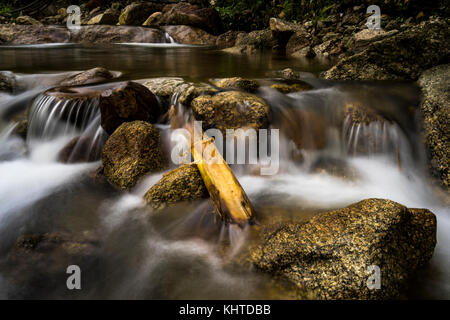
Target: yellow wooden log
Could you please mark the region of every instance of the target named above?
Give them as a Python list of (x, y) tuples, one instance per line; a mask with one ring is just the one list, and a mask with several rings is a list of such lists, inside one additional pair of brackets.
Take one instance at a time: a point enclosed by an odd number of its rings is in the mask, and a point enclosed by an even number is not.
[[(198, 141), (192, 140), (191, 146), (193, 158), (200, 172), (216, 210), (224, 222), (237, 224), (242, 227), (249, 223), (254, 223), (254, 210), (245, 192), (242, 187), (216, 147), (213, 139), (208, 137), (201, 132), (202, 139)], [(188, 129), (193, 137), (191, 125)]]

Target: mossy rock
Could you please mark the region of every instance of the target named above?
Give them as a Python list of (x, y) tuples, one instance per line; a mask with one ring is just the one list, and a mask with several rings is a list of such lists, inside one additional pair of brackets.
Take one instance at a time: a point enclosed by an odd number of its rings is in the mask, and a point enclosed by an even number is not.
[(163, 160), (163, 156), (161, 151), (159, 131), (149, 123), (142, 121), (125, 122), (118, 127), (108, 139), (105, 144), (102, 151), (102, 161), (104, 169), (104, 173), (110, 183), (122, 189), (128, 189), (134, 186), (141, 177), (149, 173), (159, 171), (164, 167)]
[[(283, 223), (261, 229), (257, 244), (250, 246), (248, 259), (254, 267), (275, 277), (288, 280), (297, 285), (299, 289), (312, 292), (314, 296), (320, 299), (391, 299), (401, 297), (407, 287), (407, 282), (416, 271), (427, 263), (432, 256), (436, 242), (436, 216), (427, 209), (409, 209), (399, 203), (382, 199), (367, 199), (344, 208), (316, 215), (307, 222), (299, 223)], [(367, 268), (371, 266), (379, 266), (381, 274), (381, 288), (370, 290), (366, 283), (373, 273)]]
[(205, 198), (208, 198), (208, 192), (196, 164), (186, 164), (167, 173), (154, 185), (149, 189), (145, 195), (145, 201), (154, 208), (159, 208), (165, 205), (182, 201), (187, 201)]

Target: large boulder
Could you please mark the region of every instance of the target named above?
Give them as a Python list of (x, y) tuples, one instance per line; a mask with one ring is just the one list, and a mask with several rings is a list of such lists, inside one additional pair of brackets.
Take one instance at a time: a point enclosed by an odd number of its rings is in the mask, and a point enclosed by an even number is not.
[(148, 123), (143, 121), (134, 121), (132, 122), (126, 122), (119, 126), (108, 139), (105, 144), (102, 151), (102, 162), (105, 175), (109, 182), (121, 189), (128, 189), (134, 186), (143, 175), (163, 169), (163, 157), (160, 145), (160, 136), (158, 131), (155, 127)]
[(165, 25), (186, 25), (202, 29), (206, 31), (215, 35), (219, 34), (222, 29), (222, 23), (218, 13), (214, 8), (203, 8), (199, 6), (187, 3), (178, 3), (169, 7), (169, 9), (164, 13), (164, 17), (162, 19)]
[(142, 27), (117, 26), (107, 25), (91, 25), (82, 27), (76, 33), (72, 34), (71, 41), (73, 42), (88, 43), (120, 43), (127, 42), (150, 43), (165, 43), (165, 38), (164, 33), (160, 30)]
[(208, 45), (213, 46), (216, 42), (216, 37), (203, 30), (199, 28), (186, 25), (168, 25), (161, 28), (168, 33), (177, 43), (193, 45)]
[(443, 20), (431, 20), (390, 37), (372, 43), (363, 51), (359, 53), (343, 59), (336, 65), (324, 73), (325, 79), (348, 80), (416, 80), (419, 76), (421, 72), (433, 66), (447, 61), (450, 50), (450, 44), (448, 40), (450, 37), (450, 29), (448, 23)]
[(70, 38), (70, 33), (69, 29), (56, 27), (39, 25), (15, 25), (7, 24), (5, 25), (0, 25), (0, 43), (16, 45), (17, 44), (32, 44), (55, 43), (60, 43), (69, 42)]
[(148, 3), (142, 2), (144, 3), (133, 3), (125, 7), (119, 17), (119, 25), (133, 25), (135, 26), (142, 25), (147, 18), (153, 13), (161, 10), (161, 5), (154, 3)]
[[(436, 216), (427, 209), (410, 209), (393, 201), (380, 199), (367, 199), (345, 208), (320, 214), (303, 223), (282, 223), (262, 228), (256, 245), (250, 247), (249, 260), (253, 266), (278, 278), (290, 280), (301, 290), (312, 292), (312, 296), (319, 299), (386, 299), (399, 298), (406, 288), (408, 279), (431, 258), (436, 244)], [(381, 287), (369, 289), (368, 284), (374, 284), (371, 280), (377, 267), (379, 268)]]
[(213, 96), (209, 95), (200, 96), (193, 100), (191, 104), (195, 119), (203, 122), (203, 129), (215, 128), (221, 130), (225, 135), (226, 129), (250, 128), (255, 129), (265, 128), (269, 125), (270, 112), (270, 108), (264, 100), (252, 94), (239, 91), (226, 91)]
[(104, 25), (117, 25), (120, 13), (120, 12), (111, 8), (100, 14), (96, 15), (87, 22), (88, 25), (97, 25), (95, 24)]
[(297, 57), (309, 57), (314, 55), (311, 52), (311, 43), (312, 41), (310, 33), (304, 29), (300, 29), (295, 32), (288, 40), (286, 44), (286, 54), (290, 56)]
[(156, 122), (161, 112), (158, 101), (153, 93), (144, 86), (135, 82), (128, 81), (128, 82), (121, 84), (118, 88), (105, 90), (100, 96), (99, 105), (101, 113), (101, 124), (103, 128), (108, 134), (112, 134), (116, 128), (120, 126), (124, 122), (128, 122), (136, 120), (140, 120), (153, 123)]
[(423, 95), (423, 99), (421, 105), (421, 110), (423, 115), (425, 140), (430, 160), (430, 165), (432, 173), (441, 179), (442, 183), (447, 189), (450, 188), (450, 107), (449, 103), (450, 99), (450, 64), (435, 67), (424, 72), (420, 77), (418, 83), (421, 87)]
[(182, 166), (163, 175), (161, 179), (148, 190), (144, 197), (146, 202), (154, 208), (159, 208), (167, 204), (183, 201), (187, 201), (205, 198), (208, 197), (208, 192), (196, 164), (188, 164)]
[(216, 46), (221, 49), (229, 48), (234, 46), (236, 42), (237, 37), (240, 32), (238, 31), (234, 31), (230, 30), (218, 36), (216, 40)]

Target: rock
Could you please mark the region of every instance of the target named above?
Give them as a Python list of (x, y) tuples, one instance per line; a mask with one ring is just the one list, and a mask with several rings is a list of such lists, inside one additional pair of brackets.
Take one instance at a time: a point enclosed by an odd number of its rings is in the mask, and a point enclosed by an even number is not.
[(272, 88), (280, 92), (285, 94), (289, 93), (296, 92), (304, 91), (312, 89), (312, 86), (304, 82), (297, 81), (299, 82), (291, 83), (278, 83), (271, 85), (271, 89)]
[(203, 8), (199, 6), (181, 2), (171, 6), (164, 14), (163, 20), (165, 25), (186, 25), (202, 29), (214, 35), (218, 35), (222, 29), (222, 23), (218, 13), (214, 8)]
[(228, 48), (223, 49), (224, 52), (232, 54), (241, 55), (252, 55), (258, 53), (260, 50), (254, 46), (252, 45), (242, 45), (238, 46), (235, 46)]
[(63, 14), (59, 14), (52, 16), (48, 16), (41, 19), (41, 22), (46, 25), (60, 25), (66, 22), (67, 22), (68, 15), (65, 13)]
[(13, 132), (15, 134), (21, 137), (22, 139), (26, 140), (28, 129), (28, 119), (22, 119), (15, 128)]
[(215, 128), (221, 130), (224, 135), (227, 129), (250, 128), (256, 129), (265, 128), (269, 125), (270, 108), (264, 100), (254, 95), (238, 91), (228, 91), (219, 93), (213, 96), (209, 95), (200, 96), (194, 99), (191, 104), (195, 119), (203, 121), (203, 129)]
[(357, 33), (346, 43), (346, 47), (354, 54), (362, 51), (367, 48), (370, 43), (384, 39), (392, 36), (398, 33), (397, 29), (387, 32), (381, 29), (363, 29)]
[(116, 10), (112, 9), (108, 9), (103, 13), (97, 15), (90, 19), (87, 24), (90, 25), (116, 25), (118, 22), (119, 17), (120, 13)]
[[(251, 247), (249, 261), (258, 269), (277, 277), (291, 281), (301, 290), (311, 291), (316, 298), (323, 299), (392, 299), (399, 298), (406, 288), (408, 279), (431, 258), (436, 242), (436, 216), (427, 209), (409, 209), (393, 201), (380, 199), (367, 199), (345, 208), (320, 214), (303, 223), (291, 223), (268, 227), (260, 232), (261, 238), (255, 246)], [(369, 290), (367, 283), (373, 272), (367, 269), (371, 266), (379, 266), (381, 274), (381, 288), (377, 290)]]
[(269, 19), (269, 25), (270, 29), (272, 32), (281, 33), (287, 33), (291, 35), (296, 32), (304, 30), (304, 26), (303, 26), (299, 24), (289, 22), (273, 17)]
[(149, 123), (142, 121), (134, 121), (132, 122), (126, 122), (119, 126), (108, 139), (105, 144), (102, 151), (102, 162), (104, 169), (104, 173), (108, 181), (121, 189), (128, 189), (134, 186), (140, 178), (149, 173), (161, 170), (163, 167), (163, 157), (160, 148), (160, 136), (158, 130)]
[(170, 77), (163, 77), (159, 78), (153, 78), (148, 80), (143, 84), (151, 91), (162, 100), (162, 102), (168, 106), (172, 96), (176, 95), (177, 99), (177, 102), (182, 104), (187, 107), (189, 106), (192, 100), (197, 97), (204, 94), (213, 94), (218, 92), (218, 90), (212, 86), (207, 84), (187, 82), (182, 78)]
[(158, 27), (163, 24), (163, 13), (159, 11), (153, 13), (146, 19), (142, 25), (142, 26), (153, 27)]
[(211, 84), (212, 82), (216, 87), (228, 89), (236, 89), (245, 91), (250, 92), (255, 92), (259, 86), (256, 81), (242, 78), (240, 77), (232, 77), (234, 78), (229, 78), (217, 79), (211, 80)]
[(39, 21), (29, 16), (20, 16), (16, 18), (15, 23), (21, 25), (41, 25), (43, 24)]
[(343, 112), (345, 118), (353, 124), (360, 124), (367, 125), (373, 122), (386, 122), (387, 120), (373, 109), (366, 107), (361, 104), (357, 103), (349, 103), (345, 105)]
[(100, 67), (96, 67), (73, 75), (63, 80), (59, 85), (66, 86), (73, 86), (85, 84), (89, 84), (101, 82), (115, 78), (115, 75), (108, 70), (104, 68)]
[(418, 81), (422, 90), (423, 98), (421, 105), (421, 111), (423, 116), (425, 141), (430, 161), (431, 172), (437, 177), (439, 177), (442, 183), (448, 190), (450, 186), (450, 107), (449, 103), (450, 99), (450, 64), (435, 67), (423, 72)]
[(311, 166), (310, 171), (317, 174), (321, 174), (324, 173), (333, 176), (341, 178), (346, 181), (355, 181), (359, 179), (359, 174), (356, 168), (350, 166), (347, 161), (337, 158), (321, 157), (314, 161), (314, 162)]
[(16, 86), (16, 79), (15, 75), (11, 72), (7, 71), (0, 71), (0, 92), (3, 91), (5, 91), (11, 93), (13, 92)]
[(185, 25), (173, 25), (169, 26), (165, 26), (161, 28), (168, 33), (177, 43), (195, 45), (209, 45), (213, 46), (216, 42), (216, 37), (210, 34), (203, 30), (198, 28)]
[(302, 50), (303, 50), (304, 52), (305, 48), (310, 47), (311, 43), (311, 38), (310, 34), (306, 31), (305, 30), (302, 30), (295, 32), (289, 39), (286, 45), (286, 54), (292, 56), (303, 56), (306, 54), (304, 53), (299, 54), (298, 52)]
[(66, 145), (58, 154), (58, 161), (65, 163), (71, 163), (92, 162), (100, 160), (101, 156), (101, 152), (100, 148), (96, 145), (91, 137), (86, 136), (84, 137), (76, 137), (69, 141)]
[(447, 22), (440, 20), (434, 20), (422, 23), (419, 25), (385, 39), (371, 43), (368, 48), (359, 53), (343, 59), (336, 65), (324, 73), (325, 79), (356, 80), (416, 80), (419, 76), (421, 72), (448, 59), (448, 53), (450, 50), (450, 44), (447, 40), (450, 36), (450, 29)]
[(154, 208), (159, 208), (167, 204), (183, 201), (187, 201), (205, 198), (209, 196), (208, 192), (198, 169), (195, 164), (188, 164), (182, 166), (163, 175), (161, 179), (148, 190), (144, 197), (146, 202)]
[(244, 33), (242, 32), (238, 34), (235, 45), (238, 46), (253, 46), (258, 49), (269, 49), (274, 47), (278, 43), (270, 30), (257, 30), (249, 33)]
[(142, 25), (145, 21), (151, 14), (160, 10), (162, 6), (154, 3), (133, 3), (125, 7), (119, 17), (119, 25), (132, 25), (137, 26)]
[(237, 37), (240, 32), (238, 31), (234, 31), (230, 30), (218, 36), (216, 40), (216, 46), (221, 49), (229, 48), (234, 46), (236, 42)]
[(160, 30), (142, 27), (135, 27), (103, 25), (91, 25), (82, 27), (77, 33), (72, 35), (71, 42), (90, 43), (120, 43), (127, 42), (150, 43), (165, 43), (165, 38), (164, 33)]
[(112, 134), (122, 123), (137, 120), (147, 121), (152, 123), (156, 122), (161, 112), (158, 101), (153, 93), (144, 86), (135, 82), (128, 81), (128, 82), (121, 84), (118, 88), (105, 90), (100, 97), (99, 106), (101, 113), (101, 124), (103, 128), (108, 134)]
[[(20, 236), (14, 246), (8, 254), (6, 264), (6, 273), (9, 279), (13, 279), (15, 284), (21, 288), (20, 298), (33, 298), (42, 297), (42, 293), (47, 291), (56, 292), (61, 287), (61, 283), (66, 283), (67, 277), (67, 268), (71, 265), (77, 265), (83, 270), (89, 270), (95, 274), (97, 274), (95, 266), (98, 262), (101, 245), (92, 232), (85, 231), (77, 235), (65, 232), (56, 232), (40, 234), (29, 234)], [(87, 274), (81, 278), (88, 282), (95, 280)], [(64, 290), (68, 291), (64, 284)]]
[(14, 45), (19, 44), (33, 44), (54, 43), (58, 43), (69, 42), (70, 37), (70, 33), (68, 29), (66, 29), (55, 27), (39, 25), (9, 25), (0, 25), (0, 42), (4, 41), (4, 44), (10, 44)]

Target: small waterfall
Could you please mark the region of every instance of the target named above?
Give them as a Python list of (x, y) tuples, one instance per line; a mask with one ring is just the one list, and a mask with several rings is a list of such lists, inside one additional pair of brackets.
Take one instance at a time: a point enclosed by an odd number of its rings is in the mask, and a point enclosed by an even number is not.
[(177, 42), (166, 32), (164, 32), (164, 36), (166, 44), (167, 43), (171, 43), (172, 44)]
[[(63, 93), (46, 92), (35, 99), (30, 110), (29, 119), (29, 127), (27, 137), (27, 142), (32, 146), (41, 143), (64, 138), (67, 144), (60, 152), (60, 160), (67, 162), (76, 162), (95, 161), (100, 159), (101, 149), (107, 137), (106, 133), (102, 128), (100, 124), (100, 119), (99, 100), (98, 96), (85, 96), (77, 94), (71, 96), (69, 93), (66, 97)], [(68, 144), (67, 139), (72, 139)]]

